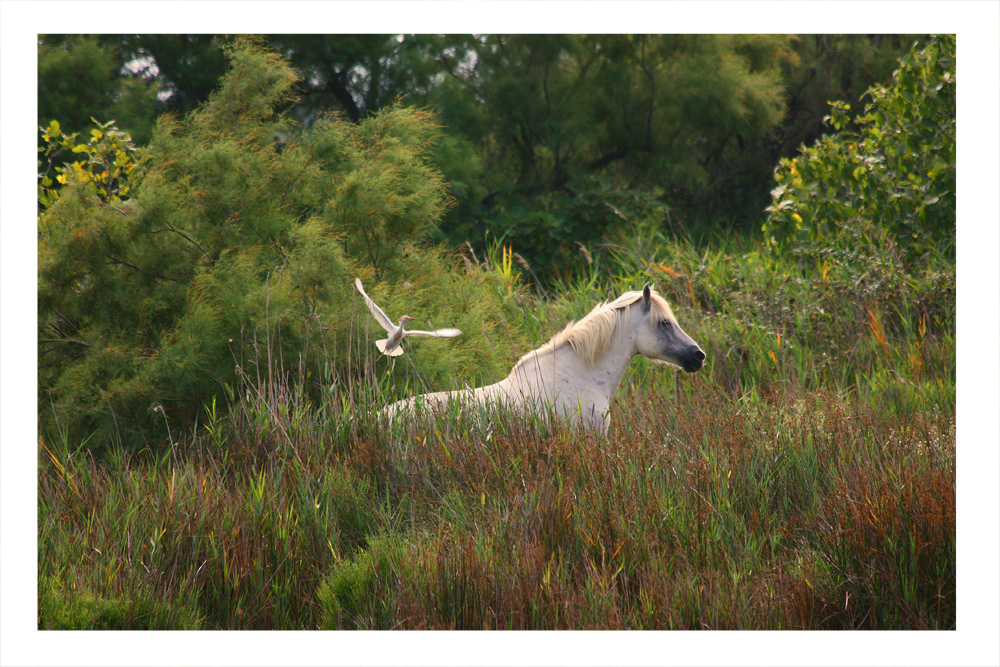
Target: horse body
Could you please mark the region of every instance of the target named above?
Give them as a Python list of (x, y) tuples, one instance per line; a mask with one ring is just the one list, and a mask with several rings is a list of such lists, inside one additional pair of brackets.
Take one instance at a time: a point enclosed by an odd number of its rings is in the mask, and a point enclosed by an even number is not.
[(610, 423), (609, 406), (631, 359), (639, 353), (653, 360), (680, 366), (687, 372), (695, 372), (702, 367), (705, 355), (695, 342), (682, 331), (665, 300), (653, 292), (647, 284), (641, 292), (628, 292), (609, 304), (598, 305), (581, 321), (570, 324), (543, 346), (524, 355), (506, 378), (494, 384), (473, 389), (437, 392), (402, 400), (387, 407), (386, 414), (392, 418), (419, 405), (432, 410), (451, 401), (464, 405), (490, 403), (543, 413), (550, 407), (556, 417), (586, 429), (606, 433)]

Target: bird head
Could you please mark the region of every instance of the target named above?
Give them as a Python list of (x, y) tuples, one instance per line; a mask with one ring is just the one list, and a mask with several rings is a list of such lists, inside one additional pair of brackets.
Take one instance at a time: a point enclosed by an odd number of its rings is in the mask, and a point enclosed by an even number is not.
[(407, 323), (415, 319), (408, 315), (404, 315), (400, 318), (399, 322), (399, 326), (403, 326)]

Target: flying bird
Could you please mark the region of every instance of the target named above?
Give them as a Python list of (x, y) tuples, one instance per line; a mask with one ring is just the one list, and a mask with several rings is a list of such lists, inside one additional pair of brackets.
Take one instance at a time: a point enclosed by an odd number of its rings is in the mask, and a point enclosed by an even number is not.
[(453, 328), (438, 329), (434, 331), (404, 330), (404, 324), (415, 319), (407, 315), (401, 317), (398, 325), (394, 324), (382, 310), (372, 300), (366, 293), (359, 278), (355, 278), (355, 286), (362, 296), (374, 318), (389, 334), (388, 338), (377, 340), (376, 345), (380, 352), (391, 357), (402, 355), (404, 351), (400, 344), (405, 336), (455, 337), (461, 334), (461, 330)]

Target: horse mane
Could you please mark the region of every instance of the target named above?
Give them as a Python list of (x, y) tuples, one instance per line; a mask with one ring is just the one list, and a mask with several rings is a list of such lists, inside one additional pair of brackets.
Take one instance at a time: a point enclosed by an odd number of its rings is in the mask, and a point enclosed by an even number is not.
[[(561, 345), (568, 343), (587, 367), (592, 368), (605, 354), (616, 330), (619, 318), (616, 311), (626, 308), (641, 300), (642, 291), (631, 291), (623, 294), (613, 301), (597, 304), (582, 320), (569, 322), (564, 329), (555, 335), (546, 343), (522, 356), (515, 365), (512, 371), (524, 364), (528, 359), (554, 350)], [(670, 306), (659, 294), (651, 292), (650, 305), (657, 314), (664, 319), (674, 319)]]

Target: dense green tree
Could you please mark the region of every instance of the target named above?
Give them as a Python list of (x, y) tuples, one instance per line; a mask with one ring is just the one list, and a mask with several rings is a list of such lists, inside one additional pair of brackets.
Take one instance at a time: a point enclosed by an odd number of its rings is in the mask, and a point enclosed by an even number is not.
[(103, 115), (117, 64), (113, 53), (105, 49), (92, 37), (80, 36), (60, 42), (50, 39), (43, 39), (38, 48), (38, 125), (47, 126), (51, 120), (57, 119), (66, 130), (82, 130), (90, 121), (92, 115)]
[[(332, 112), (342, 113), (353, 122), (392, 104), (401, 96), (418, 96), (425, 92), (438, 69), (429, 55), (429, 49), (441, 43), (442, 38), (434, 36), (366, 35), (311, 35), (270, 35), (266, 39), (273, 49), (287, 58), (301, 73), (294, 102), (300, 120), (310, 122), (320, 116)], [(227, 64), (222, 50), (227, 38), (213, 35), (121, 35), (101, 38), (119, 53), (121, 58), (162, 81), (166, 93), (165, 106), (172, 111), (186, 111), (205, 101), (214, 89)]]
[[(238, 384), (242, 373), (265, 379), (284, 373), (297, 374), (296, 385), (314, 392), (358, 371), (374, 337), (358, 333), (377, 327), (356, 303), (352, 278), (362, 276), (373, 297), (391, 313), (415, 315), (421, 324), (452, 325), (471, 332), (494, 329), (504, 308), (481, 272), (460, 270), (455, 256), (420, 244), (421, 233), (435, 226), (449, 203), (444, 182), (426, 156), (436, 129), (426, 111), (390, 106), (355, 125), (337, 118), (320, 118), (306, 130), (279, 109), (288, 108), (299, 77), (284, 59), (252, 40), (242, 39), (225, 46), (230, 67), (207, 103), (186, 114), (161, 117), (140, 166), (129, 175), (131, 197), (100, 197), (95, 182), (70, 172), (60, 196), (40, 216), (39, 263), (40, 405), (45, 406), (43, 428), (53, 435), (57, 424), (79, 438), (98, 432), (97, 448), (115, 436), (134, 442), (163, 435), (166, 423), (189, 423), (203, 405)], [(505, 364), (485, 337), (469, 335), (445, 345), (420, 346), (413, 354), (424, 382), (434, 386), (460, 371), (464, 377), (495, 376)]]
[(86, 131), (91, 124), (91, 117), (104, 122), (114, 120), (118, 127), (130, 133), (137, 142), (144, 143), (149, 139), (156, 116), (161, 110), (157, 100), (158, 86), (156, 81), (128, 71), (122, 55), (100, 38), (93, 36), (44, 35), (39, 39), (38, 54), (38, 126), (47, 127), (55, 119), (66, 134)]
[(410, 102), (421, 99), (433, 85), (440, 69), (431, 56), (445, 43), (445, 38), (432, 35), (290, 35), (274, 35), (269, 38), (274, 48), (285, 55), (302, 72), (306, 82), (302, 87), (298, 105), (301, 115), (316, 115), (339, 109), (350, 121), (357, 122), (366, 116), (403, 98)]
[(784, 114), (782, 69), (796, 58), (787, 36), (515, 36), (485, 36), (471, 41), (451, 59), (442, 59), (450, 78), (433, 90), (430, 100), (447, 127), (457, 127), (481, 157), (481, 182), (487, 191), (479, 201), (463, 202), (463, 219), (448, 221), (456, 236), (471, 236), (475, 224), (486, 224), (497, 236), (506, 235), (542, 269), (577, 252), (576, 242), (592, 243), (614, 232), (626, 219), (658, 225), (665, 219), (664, 204), (692, 216), (698, 210), (716, 210), (724, 192), (743, 175), (778, 126)]
[(146, 75), (157, 78), (162, 84), (165, 94), (164, 105), (168, 110), (178, 112), (187, 111), (206, 101), (218, 84), (227, 64), (223, 49), (225, 40), (217, 36), (200, 34), (177, 35), (148, 34), (140, 35), (105, 36), (104, 41), (114, 48), (124, 62), (131, 63)]

